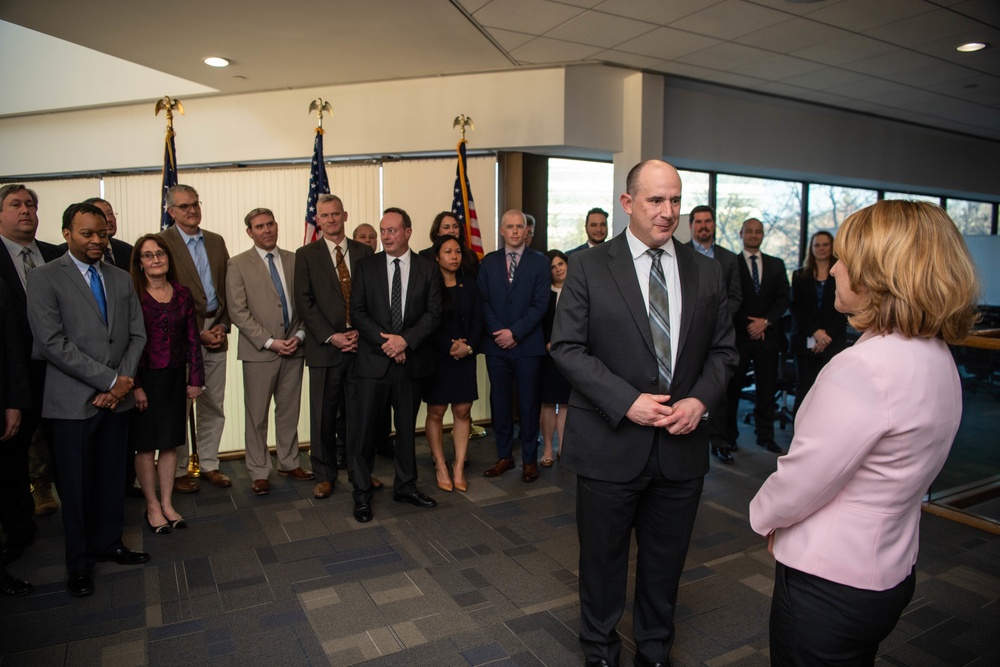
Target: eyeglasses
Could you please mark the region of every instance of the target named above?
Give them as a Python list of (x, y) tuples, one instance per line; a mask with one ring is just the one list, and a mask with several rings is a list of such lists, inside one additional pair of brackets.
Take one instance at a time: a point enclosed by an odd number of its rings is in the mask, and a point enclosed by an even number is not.
[(200, 209), (201, 204), (200, 200), (192, 203), (186, 204), (178, 204), (173, 206), (173, 208), (176, 208), (184, 212), (186, 212), (191, 209), (198, 208)]
[(144, 252), (140, 254), (140, 259), (147, 262), (152, 261), (155, 259), (161, 260), (167, 257), (167, 255), (165, 251), (160, 250), (155, 252)]

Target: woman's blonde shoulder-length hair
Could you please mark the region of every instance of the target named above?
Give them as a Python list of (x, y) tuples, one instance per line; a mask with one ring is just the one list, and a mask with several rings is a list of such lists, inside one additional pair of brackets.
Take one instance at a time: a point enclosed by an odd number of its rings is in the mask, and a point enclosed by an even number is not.
[(904, 200), (882, 200), (853, 214), (840, 226), (836, 236), (834, 251), (846, 268), (853, 290), (861, 296), (861, 306), (848, 319), (856, 330), (886, 334), (895, 332), (907, 337), (939, 337), (949, 344), (957, 344), (964, 340), (977, 320), (978, 281), (975, 267), (959, 230), (943, 208), (930, 203)]

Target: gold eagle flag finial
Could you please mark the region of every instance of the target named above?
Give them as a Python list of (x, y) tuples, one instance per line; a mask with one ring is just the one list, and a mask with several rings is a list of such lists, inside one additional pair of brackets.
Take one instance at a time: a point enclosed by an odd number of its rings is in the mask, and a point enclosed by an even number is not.
[(324, 112), (332, 116), (332, 107), (329, 101), (325, 101), (321, 98), (317, 98), (310, 103), (309, 109), (309, 113), (316, 112), (318, 120), (318, 125), (317, 130), (322, 132), (323, 120), (323, 116)]
[(184, 109), (180, 100), (174, 99), (168, 96), (164, 96), (155, 103), (155, 115), (158, 115), (161, 110), (166, 110), (167, 129), (172, 131), (173, 115), (174, 110), (184, 115)]
[(461, 113), (460, 115), (456, 116), (453, 123), (453, 128), (461, 128), (462, 141), (465, 141), (466, 129), (476, 130), (475, 129), (472, 118)]

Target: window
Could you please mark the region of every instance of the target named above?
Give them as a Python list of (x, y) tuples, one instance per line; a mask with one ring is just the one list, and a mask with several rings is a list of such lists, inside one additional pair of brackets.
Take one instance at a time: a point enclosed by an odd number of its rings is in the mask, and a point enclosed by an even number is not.
[(987, 235), (991, 233), (991, 227), (993, 206), (991, 203), (954, 199), (948, 198), (946, 202), (946, 211), (956, 224), (963, 235)]
[(585, 243), (587, 239), (584, 226), (587, 211), (597, 206), (612, 214), (615, 199), (614, 192), (614, 169), (613, 164), (580, 160), (550, 158), (548, 164), (547, 246), (551, 249), (569, 250)]
[(923, 201), (940, 205), (941, 203), (941, 197), (908, 193), (886, 191), (883, 198), (887, 200), (900, 199), (918, 201)]
[(681, 215), (687, 215), (696, 205), (709, 205), (709, 191), (710, 173), (704, 172), (678, 170), (682, 183), (682, 194)]
[(840, 226), (847, 217), (865, 207), (877, 202), (877, 191), (871, 190), (816, 184), (809, 184), (808, 217), (808, 236), (811, 240), (813, 234), (819, 231), (827, 231), (835, 235)]
[(802, 184), (797, 182), (746, 177), (720, 174), (717, 180), (717, 201), (716, 242), (738, 253), (743, 247), (739, 235), (744, 219), (756, 218), (762, 221), (765, 235), (761, 250), (784, 260), (789, 273), (799, 266)]

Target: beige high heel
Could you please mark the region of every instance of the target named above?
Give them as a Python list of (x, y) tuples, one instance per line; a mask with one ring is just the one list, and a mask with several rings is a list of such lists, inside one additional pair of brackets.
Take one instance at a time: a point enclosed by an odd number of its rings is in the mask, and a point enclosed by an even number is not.
[(457, 469), (457, 462), (452, 462), (452, 474), (454, 478), (454, 488), (462, 492), (466, 492), (468, 488), (468, 484), (464, 476), (464, 467), (461, 473), (461, 477), (459, 476), (459, 472)]
[(439, 467), (437, 462), (435, 462), (435, 469), (437, 480), (437, 487), (441, 490), (447, 492), (452, 492), (454, 487), (448, 472), (447, 465), (443, 464), (444, 468)]

